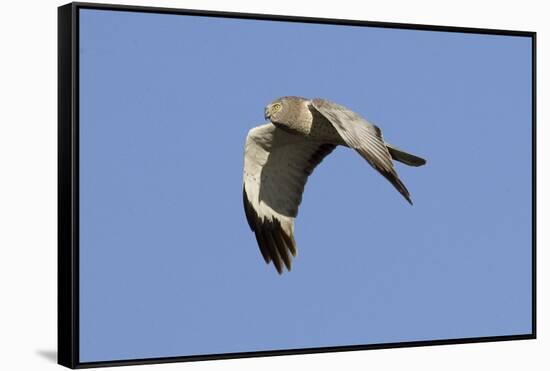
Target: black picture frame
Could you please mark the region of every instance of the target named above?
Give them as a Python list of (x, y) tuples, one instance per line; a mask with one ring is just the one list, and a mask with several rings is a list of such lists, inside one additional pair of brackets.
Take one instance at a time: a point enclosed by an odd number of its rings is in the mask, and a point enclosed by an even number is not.
[[(221, 359), (360, 350), (454, 344), (536, 339), (536, 32), (395, 23), (259, 14), (240, 13), (121, 5), (114, 5), (77, 2), (58, 7), (58, 363), (69, 368), (81, 368)], [(157, 13), (276, 21), (342, 25), (367, 26), (373, 27), (499, 35), (521, 36), (530, 38), (532, 42), (532, 218), (532, 331), (528, 334), (508, 336), (498, 336), (420, 341), (401, 342), (378, 344), (264, 351), (141, 359), (128, 359), (112, 361), (80, 362), (79, 357), (79, 140), (79, 9), (94, 9), (148, 13)]]

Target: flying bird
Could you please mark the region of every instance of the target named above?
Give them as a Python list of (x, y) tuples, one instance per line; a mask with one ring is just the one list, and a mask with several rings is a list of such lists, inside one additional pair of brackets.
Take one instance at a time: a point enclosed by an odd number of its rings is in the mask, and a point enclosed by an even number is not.
[(265, 107), (265, 118), (269, 123), (252, 128), (247, 134), (244, 156), (243, 195), (245, 213), (249, 226), (254, 233), (262, 256), (266, 263), (272, 262), (279, 274), (283, 273), (283, 264), (290, 272), (292, 262), (297, 250), (294, 235), (294, 223), (308, 177), (319, 163), (339, 145), (354, 149), (376, 170), (389, 181), (412, 206), (412, 202), (409, 192), (395, 171), (392, 159), (410, 166), (420, 166), (426, 163), (424, 159), (401, 150), (385, 142), (379, 127), (370, 123), (354, 112), (343, 106), (324, 99), (308, 99), (300, 97), (287, 96), (276, 99)]

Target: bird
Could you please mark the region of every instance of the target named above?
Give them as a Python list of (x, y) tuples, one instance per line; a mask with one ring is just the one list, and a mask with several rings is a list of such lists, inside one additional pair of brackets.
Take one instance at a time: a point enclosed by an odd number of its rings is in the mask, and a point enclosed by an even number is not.
[(243, 194), (244, 209), (249, 228), (254, 232), (261, 255), (267, 264), (272, 262), (277, 272), (282, 275), (285, 266), (289, 272), (292, 267), (292, 258), (296, 257), (297, 249), (294, 234), (294, 224), (307, 180), (315, 168), (338, 146), (348, 147), (354, 150), (395, 187), (408, 203), (413, 203), (409, 192), (395, 170), (392, 160), (416, 167), (424, 165), (427, 160), (406, 152), (384, 141), (381, 129), (346, 107), (322, 98), (309, 99), (296, 96), (284, 96), (274, 100), (265, 106), (264, 117), (267, 123), (250, 129), (246, 138), (244, 151)]

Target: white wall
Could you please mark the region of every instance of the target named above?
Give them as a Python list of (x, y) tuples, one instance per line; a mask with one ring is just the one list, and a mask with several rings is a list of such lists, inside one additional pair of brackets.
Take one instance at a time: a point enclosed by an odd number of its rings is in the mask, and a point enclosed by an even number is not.
[[(57, 368), (54, 362), (56, 343), (56, 122), (56, 21), (58, 1), (48, 0), (22, 1), (13, 0), (3, 2), (0, 12), (0, 268), (0, 368), (4, 370), (44, 370)], [(550, 23), (544, 17), (544, 1), (485, 1), (389, 0), (372, 2), (355, 0), (319, 1), (281, 0), (264, 2), (248, 0), (120, 1), (129, 4), (339, 18), (491, 28), (530, 30), (538, 32), (538, 87), (539, 197), (538, 278), (539, 287), (548, 288), (547, 258), (549, 205), (545, 190), (549, 185), (548, 149), (547, 104), (548, 75), (545, 69), (550, 65), (549, 50)], [(550, 350), (549, 325), (545, 313), (548, 309), (548, 294), (539, 289), (539, 340), (352, 352), (146, 366), (139, 366), (139, 370), (158, 369), (216, 370), (303, 369), (392, 370), (401, 368), (431, 370), (497, 369), (501, 370), (542, 369), (541, 363)]]

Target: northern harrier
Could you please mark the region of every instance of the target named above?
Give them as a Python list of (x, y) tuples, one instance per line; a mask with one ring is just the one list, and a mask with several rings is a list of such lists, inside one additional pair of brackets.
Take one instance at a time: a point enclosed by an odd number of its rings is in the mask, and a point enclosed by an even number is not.
[(260, 251), (266, 263), (272, 262), (280, 275), (283, 271), (283, 263), (289, 271), (291, 267), (291, 255), (296, 256), (296, 244), (293, 236), (295, 219), (307, 179), (317, 165), (339, 145), (354, 149), (374, 168), (392, 184), (412, 206), (412, 202), (409, 192), (398, 176), (393, 166), (392, 159), (411, 166), (421, 166), (427, 162), (423, 159), (405, 152), (385, 142), (380, 129), (345, 107), (322, 99), (310, 99), (289, 96), (276, 99), (265, 107), (265, 119), (272, 122), (250, 129), (246, 140), (244, 161), (243, 194), (245, 212), (250, 228), (255, 234)]

